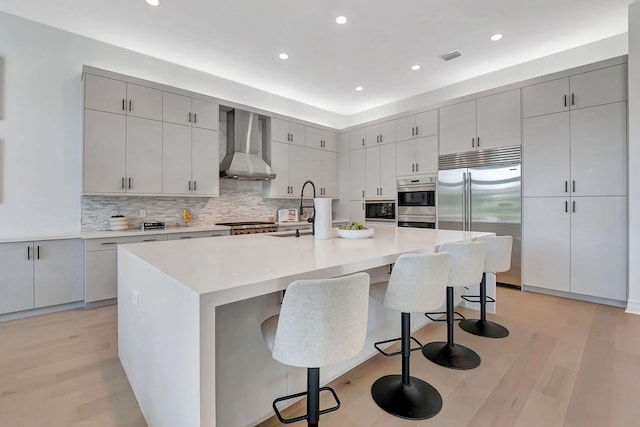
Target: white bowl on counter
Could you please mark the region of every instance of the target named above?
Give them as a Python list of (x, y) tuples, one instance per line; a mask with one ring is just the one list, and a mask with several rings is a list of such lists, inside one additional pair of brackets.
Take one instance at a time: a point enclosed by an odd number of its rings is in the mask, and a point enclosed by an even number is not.
[(337, 228), (337, 233), (339, 237), (349, 239), (362, 239), (369, 238), (374, 232), (373, 228), (367, 228), (363, 230), (348, 230)]
[(109, 227), (111, 231), (121, 231), (129, 229), (128, 218), (124, 217), (111, 217), (110, 220), (110, 227)]

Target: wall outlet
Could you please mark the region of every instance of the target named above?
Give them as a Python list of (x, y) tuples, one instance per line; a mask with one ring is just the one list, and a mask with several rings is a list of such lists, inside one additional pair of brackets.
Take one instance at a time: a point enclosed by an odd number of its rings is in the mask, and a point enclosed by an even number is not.
[(140, 209), (140, 217), (145, 218), (146, 216), (146, 209)]
[(140, 305), (140, 294), (137, 290), (133, 290), (132, 295), (132, 302), (135, 307), (139, 307)]

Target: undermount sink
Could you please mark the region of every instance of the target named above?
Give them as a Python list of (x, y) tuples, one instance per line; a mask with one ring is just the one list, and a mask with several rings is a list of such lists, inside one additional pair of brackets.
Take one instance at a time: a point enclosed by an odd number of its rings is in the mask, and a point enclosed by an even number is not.
[[(295, 237), (296, 233), (295, 229), (290, 231), (286, 231), (273, 233), (268, 233), (269, 236), (276, 237)], [(308, 229), (303, 229), (305, 230), (299, 230), (299, 235), (301, 236), (310, 235), (312, 234), (312, 230)]]

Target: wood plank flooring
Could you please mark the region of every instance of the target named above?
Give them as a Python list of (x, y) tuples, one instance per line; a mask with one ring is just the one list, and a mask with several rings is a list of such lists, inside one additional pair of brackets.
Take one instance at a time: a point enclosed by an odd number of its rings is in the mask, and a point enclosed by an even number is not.
[[(418, 352), (412, 354), (411, 374), (429, 382), (439, 390), (444, 400), (443, 410), (434, 418), (421, 421), (409, 421), (390, 416), (378, 408), (370, 397), (370, 385), (380, 376), (400, 372), (400, 359), (377, 356), (332, 382), (342, 401), (341, 410), (320, 417), (322, 427), (465, 427), (540, 427), (564, 426), (569, 427), (628, 427), (640, 425), (640, 316), (625, 314), (622, 309), (507, 289), (498, 288), (498, 315), (490, 317), (510, 328), (511, 336), (499, 340), (485, 339), (468, 334), (456, 327), (456, 341), (472, 348), (482, 356), (482, 366), (468, 371), (455, 371), (438, 366), (428, 361)], [(147, 426), (144, 420), (117, 356), (117, 311), (115, 305), (91, 310), (77, 310), (0, 323), (0, 426), (65, 426)], [(445, 324), (430, 324), (414, 335), (424, 343), (445, 338)], [(286, 416), (302, 414), (305, 408), (301, 402), (284, 411)], [(258, 425), (262, 427), (280, 426), (274, 417)]]

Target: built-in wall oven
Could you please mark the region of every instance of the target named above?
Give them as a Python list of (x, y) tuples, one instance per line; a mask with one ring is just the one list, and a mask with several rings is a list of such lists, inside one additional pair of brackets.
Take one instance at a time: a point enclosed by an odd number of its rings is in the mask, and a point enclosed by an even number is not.
[(436, 186), (437, 178), (435, 174), (398, 179), (397, 183), (398, 199), (397, 197), (398, 209), (398, 213), (397, 226), (402, 227), (427, 228), (436, 228)]
[(369, 200), (365, 202), (365, 221), (371, 221), (396, 222), (396, 204), (394, 200)]

